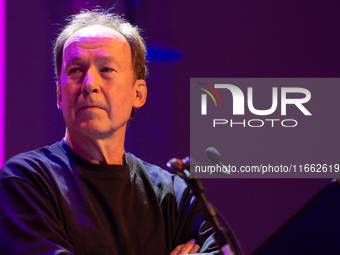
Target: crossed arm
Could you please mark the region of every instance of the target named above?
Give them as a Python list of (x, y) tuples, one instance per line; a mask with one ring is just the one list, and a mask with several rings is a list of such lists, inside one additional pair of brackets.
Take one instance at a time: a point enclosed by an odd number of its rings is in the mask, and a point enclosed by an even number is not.
[(185, 244), (180, 245), (175, 248), (170, 254), (171, 255), (175, 255), (190, 254), (194, 254), (198, 252), (200, 248), (200, 247), (193, 238), (192, 240), (191, 240)]

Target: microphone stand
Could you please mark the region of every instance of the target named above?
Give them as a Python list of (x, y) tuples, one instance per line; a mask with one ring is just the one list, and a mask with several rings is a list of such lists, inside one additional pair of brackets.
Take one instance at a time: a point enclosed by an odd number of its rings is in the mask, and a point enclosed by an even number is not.
[[(168, 168), (176, 172), (176, 174), (183, 178), (186, 182), (193, 193), (193, 195), (197, 197), (202, 202), (203, 206), (203, 219), (211, 222), (215, 230), (214, 238), (220, 250), (223, 255), (242, 255), (243, 253), (238, 246), (236, 241), (234, 237), (228, 229), (222, 228), (219, 222), (217, 217), (218, 215), (213, 206), (207, 199), (205, 195), (205, 188), (201, 181), (195, 176), (193, 178), (189, 177), (182, 171), (178, 169), (172, 163), (171, 165), (171, 159), (167, 164)], [(191, 161), (188, 157), (182, 161), (185, 162)], [(190, 169), (192, 165), (190, 162)], [(197, 163), (193, 164), (197, 166)]]

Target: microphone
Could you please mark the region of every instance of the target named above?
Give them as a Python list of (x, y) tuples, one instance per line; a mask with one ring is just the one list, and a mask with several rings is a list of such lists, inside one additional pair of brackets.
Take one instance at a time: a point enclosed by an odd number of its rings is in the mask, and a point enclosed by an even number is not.
[[(206, 149), (206, 155), (212, 163), (220, 166), (227, 169), (227, 168), (221, 161), (221, 156), (219, 152), (213, 147), (210, 147)], [(226, 174), (230, 175), (230, 171), (222, 174)]]
[[(221, 227), (221, 225), (218, 219), (218, 215), (211, 203), (210, 204), (205, 196), (205, 188), (201, 181), (196, 177), (190, 178), (190, 176), (186, 175), (187, 170), (190, 170), (190, 165), (195, 166), (199, 164), (191, 158), (187, 157), (184, 159), (173, 158), (166, 163), (168, 169), (174, 172), (179, 176), (183, 178), (186, 183), (191, 190), (193, 195), (197, 197), (202, 203), (203, 207), (203, 219), (210, 222), (213, 226), (215, 230), (214, 238), (222, 253), (226, 255), (237, 255), (242, 254), (234, 237), (230, 230), (230, 228), (227, 223), (225, 223), (226, 227), (225, 229)], [(225, 167), (221, 162), (221, 156), (217, 150), (213, 147), (209, 147), (206, 151), (206, 154), (211, 161), (215, 164), (220, 166)]]
[(187, 181), (190, 180), (189, 174), (191, 174), (187, 171), (184, 170), (190, 170), (190, 159), (189, 157), (185, 157), (187, 158), (181, 160), (177, 158), (174, 158), (168, 161), (166, 165), (167, 165), (168, 169), (175, 173), (182, 178)]
[(190, 169), (190, 161), (189, 157), (187, 157), (181, 160), (177, 158), (174, 158), (168, 161), (167, 163), (167, 167), (171, 170), (175, 170), (179, 171), (188, 170)]

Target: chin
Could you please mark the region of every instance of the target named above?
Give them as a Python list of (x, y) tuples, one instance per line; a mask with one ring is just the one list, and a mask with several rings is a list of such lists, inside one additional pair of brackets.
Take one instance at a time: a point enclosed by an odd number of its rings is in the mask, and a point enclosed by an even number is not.
[(109, 137), (113, 135), (115, 133), (120, 130), (125, 130), (125, 127), (127, 123), (123, 123), (119, 125), (112, 125), (113, 123), (109, 121), (94, 119), (86, 119), (88, 120), (84, 120), (78, 121), (72, 125), (72, 133), (85, 136), (87, 137), (100, 138), (98, 139)]
[(112, 134), (112, 128), (109, 127), (103, 124), (103, 123), (84, 122), (82, 123), (74, 130), (80, 134), (87, 136), (89, 135), (94, 136), (92, 135), (100, 136), (105, 135), (111, 132)]

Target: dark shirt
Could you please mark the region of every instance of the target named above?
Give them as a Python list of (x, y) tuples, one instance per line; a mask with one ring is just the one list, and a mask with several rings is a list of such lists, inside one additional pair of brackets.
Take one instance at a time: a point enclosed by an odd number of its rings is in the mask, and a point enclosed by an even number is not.
[(109, 165), (93, 164), (76, 155), (63, 140), (61, 142), (36, 150), (17, 155), (8, 161), (1, 170), (0, 177), (0, 254), (140, 254), (153, 255), (168, 254), (177, 246), (195, 238), (202, 247), (200, 252), (217, 252), (212, 236), (213, 230), (201, 219), (201, 204), (193, 196), (183, 180), (158, 167), (142, 161), (131, 154), (125, 153), (126, 165)]

